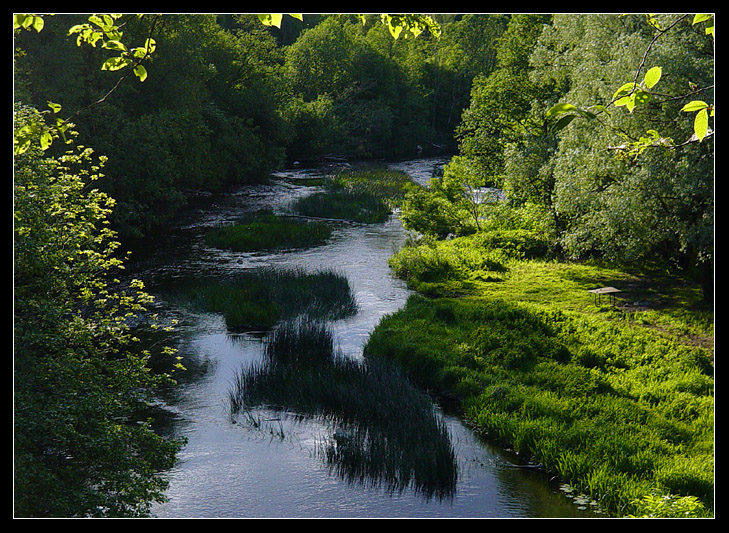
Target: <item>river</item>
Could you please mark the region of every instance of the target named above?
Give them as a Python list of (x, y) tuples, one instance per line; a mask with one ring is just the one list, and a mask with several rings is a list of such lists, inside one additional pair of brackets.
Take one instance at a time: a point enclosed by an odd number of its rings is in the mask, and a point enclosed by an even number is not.
[[(168, 472), (167, 502), (153, 506), (153, 516), (160, 518), (534, 518), (594, 516), (566, 495), (539, 470), (513, 467), (516, 458), (480, 439), (456, 417), (438, 410), (448, 428), (457, 463), (458, 481), (451, 498), (428, 498), (415, 491), (389, 491), (380, 486), (343, 479), (324, 464), (316, 451), (324, 434), (331, 429), (323, 422), (280, 413), (258, 413), (264, 424), (255, 427), (232, 423), (227, 411), (227, 394), (240, 367), (261, 360), (264, 340), (262, 333), (230, 334), (220, 316), (176, 309), (162, 300), (156, 304), (181, 320), (175, 332), (176, 349), (189, 369), (165, 407), (170, 419), (166, 430), (187, 440), (176, 466)], [(203, 236), (207, 229), (235, 220), (241, 212), (266, 208), (285, 214), (293, 200), (316, 189), (296, 182), (332, 171), (326, 167), (315, 169), (295, 169), (275, 174), (270, 184), (241, 186), (203, 209), (191, 212), (148, 252), (129, 264), (135, 276), (143, 278), (153, 295), (160, 279), (166, 282), (197, 273), (230, 273), (258, 267), (299, 267), (310, 270), (332, 268), (347, 275), (360, 307), (356, 315), (330, 324), (343, 353), (358, 359), (369, 335), (382, 317), (403, 307), (410, 292), (403, 282), (393, 277), (386, 261), (405, 241), (407, 235), (396, 215), (382, 225), (339, 223), (326, 245), (300, 251), (280, 253), (229, 253), (205, 246)], [(417, 181), (424, 183), (444, 159), (424, 159), (392, 165), (409, 173)]]

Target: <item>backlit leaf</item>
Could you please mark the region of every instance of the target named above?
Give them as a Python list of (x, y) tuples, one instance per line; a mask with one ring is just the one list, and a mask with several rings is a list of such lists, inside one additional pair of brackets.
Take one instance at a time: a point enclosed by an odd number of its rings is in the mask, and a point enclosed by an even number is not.
[(656, 83), (660, 80), (662, 73), (661, 67), (652, 67), (646, 74), (644, 80), (646, 88), (651, 88), (656, 85)]
[(685, 105), (680, 111), (691, 112), (699, 111), (708, 107), (708, 104), (702, 101), (692, 101)]
[(707, 109), (701, 109), (696, 115), (694, 122), (694, 132), (700, 141), (707, 135), (708, 129), (708, 113)]

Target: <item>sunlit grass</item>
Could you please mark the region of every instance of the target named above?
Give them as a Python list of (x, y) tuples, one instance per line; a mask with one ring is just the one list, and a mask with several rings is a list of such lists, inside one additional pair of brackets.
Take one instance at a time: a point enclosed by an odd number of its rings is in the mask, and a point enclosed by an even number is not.
[[(568, 262), (552, 259), (532, 257), (512, 247), (504, 248), (482, 246), (488, 240), (478, 236), (469, 236), (446, 241), (426, 241), (405, 247), (389, 260), (394, 273), (408, 282), (411, 287), (421, 293), (433, 296), (468, 295), (555, 306), (559, 309), (600, 314), (613, 319), (659, 328), (667, 334), (676, 335), (707, 345), (711, 343), (714, 332), (713, 310), (703, 305), (700, 288), (680, 278), (649, 270), (627, 270), (616, 265), (597, 261)], [(605, 299), (597, 301), (588, 290), (603, 286), (612, 286), (622, 291), (617, 297), (615, 306)]]
[[(655, 512), (668, 513), (672, 509), (690, 509), (695, 517), (710, 514), (713, 508), (714, 448), (713, 312), (702, 304), (699, 288), (685, 280), (646, 270), (632, 271), (599, 262), (564, 262), (515, 252), (516, 247), (479, 246), (491, 239), (471, 236), (436, 242), (426, 240), (402, 250), (391, 259), (393, 270), (423, 295), (413, 296), (403, 310), (383, 319), (366, 346), (368, 357), (394, 358), (422, 387), (459, 397), (468, 418), (480, 431), (538, 463), (599, 503), (603, 510), (615, 516), (645, 512), (655, 494), (664, 494), (673, 504)], [(622, 290), (614, 306), (608, 301), (596, 302), (589, 289), (611, 285)]]

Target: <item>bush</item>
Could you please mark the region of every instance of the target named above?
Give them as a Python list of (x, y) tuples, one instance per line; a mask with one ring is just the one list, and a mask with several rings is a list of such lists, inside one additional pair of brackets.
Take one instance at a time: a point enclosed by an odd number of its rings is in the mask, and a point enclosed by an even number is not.
[(170, 384), (169, 376), (151, 373), (147, 354), (129, 324), (135, 318), (146, 326), (145, 307), (151, 300), (138, 280), (124, 286), (116, 280), (123, 265), (116, 251), (118, 243), (106, 224), (113, 201), (89, 185), (99, 171), (90, 149), (78, 149), (54, 160), (33, 148), (14, 158), (14, 369), (14, 513), (20, 517), (146, 517), (153, 502), (163, 501), (167, 483), (159, 473), (173, 466), (181, 441), (163, 439), (139, 414), (155, 400), (161, 386)]

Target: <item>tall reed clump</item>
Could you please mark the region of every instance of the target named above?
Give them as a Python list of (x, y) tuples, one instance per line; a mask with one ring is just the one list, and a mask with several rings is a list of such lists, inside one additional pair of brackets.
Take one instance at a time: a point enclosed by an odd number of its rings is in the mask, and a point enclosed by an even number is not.
[(208, 232), (205, 236), (205, 243), (214, 247), (241, 252), (265, 251), (311, 247), (324, 244), (331, 235), (332, 227), (324, 223), (296, 219), (289, 217), (275, 215), (267, 211), (244, 215), (236, 224), (218, 227)]
[(296, 211), (305, 216), (346, 220), (365, 223), (377, 223), (386, 221), (395, 207), (403, 200), (406, 190), (414, 184), (405, 173), (379, 168), (367, 168), (344, 171), (326, 180), (323, 191), (301, 198), (295, 205)]
[(307, 315), (320, 319), (338, 319), (353, 315), (357, 310), (357, 302), (346, 276), (332, 270), (308, 272), (300, 268), (261, 268), (222, 278), (189, 279), (166, 291), (167, 298), (197, 310), (222, 314), (229, 330), (238, 331), (269, 329), (282, 320), (301, 315)]
[(356, 361), (337, 353), (331, 331), (320, 322), (300, 318), (280, 324), (267, 340), (264, 363), (241, 369), (229, 394), (231, 413), (234, 417), (258, 406), (293, 411), (305, 417), (314, 417), (330, 424), (333, 431), (320, 445), (319, 452), (326, 464), (344, 480), (384, 487), (391, 491), (400, 491), (410, 488), (427, 497), (447, 498), (452, 496), (457, 478), (457, 467), (447, 428), (437, 413), (429, 397), (413, 386), (395, 366), (383, 360)]

